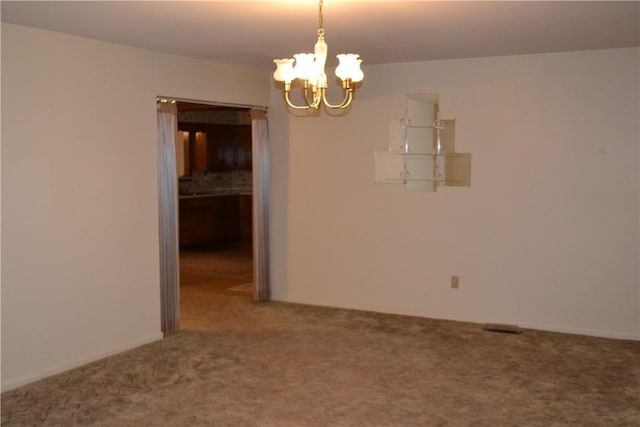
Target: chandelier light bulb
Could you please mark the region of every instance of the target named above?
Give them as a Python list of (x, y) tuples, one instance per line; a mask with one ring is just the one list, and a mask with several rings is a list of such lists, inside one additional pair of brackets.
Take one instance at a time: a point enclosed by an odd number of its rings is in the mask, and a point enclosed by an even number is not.
[(338, 54), (337, 57), (339, 61), (339, 64), (335, 71), (337, 77), (344, 81), (350, 78), (353, 83), (362, 81), (364, 77), (363, 73), (360, 68), (360, 65), (362, 61), (359, 57), (359, 54)]
[(284, 59), (275, 59), (274, 62), (277, 67), (273, 74), (274, 80), (281, 82), (289, 83), (296, 78), (295, 72), (293, 66), (294, 59), (288, 58)]
[(306, 80), (311, 82), (315, 85), (316, 75), (314, 62), (315, 56), (313, 53), (300, 53), (294, 55), (295, 61), (295, 66), (294, 68), (296, 77), (302, 80)]

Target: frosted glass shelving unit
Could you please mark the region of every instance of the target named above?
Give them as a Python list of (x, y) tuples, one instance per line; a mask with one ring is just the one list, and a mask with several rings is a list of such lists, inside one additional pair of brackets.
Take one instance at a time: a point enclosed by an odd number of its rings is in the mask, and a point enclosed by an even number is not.
[(425, 98), (415, 95), (408, 95), (407, 117), (391, 120), (389, 125), (390, 141), (388, 150), (375, 152), (375, 183), (403, 184), (408, 191), (435, 192), (439, 186), (470, 186), (471, 153), (456, 153), (454, 148), (455, 134), (455, 120), (439, 120), (438, 115), (438, 103), (433, 101), (433, 96)]

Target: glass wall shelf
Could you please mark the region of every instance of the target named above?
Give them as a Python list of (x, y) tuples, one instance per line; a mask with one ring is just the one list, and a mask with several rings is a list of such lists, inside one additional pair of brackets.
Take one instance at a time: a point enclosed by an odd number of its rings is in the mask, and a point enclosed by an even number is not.
[(374, 151), (375, 161), (375, 183), (406, 183), (411, 181), (434, 182), (440, 186), (470, 186), (470, 173), (471, 153), (451, 153), (435, 154), (407, 153), (386, 150), (386, 151)]
[(455, 153), (455, 119), (439, 120), (439, 108), (437, 100), (433, 101), (433, 97), (416, 97), (408, 96), (406, 118), (392, 119), (389, 124), (389, 150), (374, 152), (375, 174), (375, 183), (385, 183), (404, 184), (407, 190), (432, 192), (436, 191), (438, 186), (470, 186), (471, 153)]

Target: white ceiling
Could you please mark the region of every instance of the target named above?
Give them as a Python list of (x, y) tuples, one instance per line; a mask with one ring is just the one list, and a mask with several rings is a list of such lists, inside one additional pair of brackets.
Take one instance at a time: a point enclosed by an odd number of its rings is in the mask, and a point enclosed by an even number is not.
[[(526, 1), (495, 2), (473, 1), (366, 1), (324, 0), (324, 24), (330, 56), (340, 53), (360, 53), (364, 65), (444, 59), (640, 46), (640, 2), (583, 1), (556, 2)], [(147, 49), (213, 61), (268, 69), (273, 67), (272, 58), (291, 57), (293, 53), (313, 50), (318, 22), (318, 0), (283, 0), (273, 1), (1, 1), (2, 21), (51, 30)]]

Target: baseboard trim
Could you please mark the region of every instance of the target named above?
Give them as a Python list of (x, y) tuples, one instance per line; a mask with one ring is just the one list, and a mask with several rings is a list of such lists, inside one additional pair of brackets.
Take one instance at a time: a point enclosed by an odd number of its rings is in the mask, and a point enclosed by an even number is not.
[(402, 315), (424, 317), (434, 319), (455, 321), (481, 324), (490, 323), (504, 323), (517, 325), (524, 329), (528, 329), (544, 331), (577, 335), (591, 336), (603, 338), (628, 340), (635, 341), (640, 341), (640, 333), (623, 332), (615, 331), (571, 327), (544, 323), (537, 323), (523, 322), (516, 319), (500, 319), (490, 318), (482, 319), (469, 316), (454, 316), (439, 312), (434, 312), (412, 308), (385, 306), (360, 306), (356, 304), (351, 306), (326, 300), (319, 300), (311, 301), (304, 299), (274, 298), (274, 301), (286, 302), (329, 307)]
[(149, 336), (129, 342), (125, 344), (107, 349), (103, 351), (72, 361), (64, 363), (55, 367), (43, 370), (42, 371), (6, 381), (2, 378), (1, 382), (0, 389), (3, 392), (58, 374), (84, 365), (143, 345), (159, 340), (163, 338), (163, 334), (159, 332)]
[(519, 323), (520, 327), (527, 329), (539, 330), (543, 331), (569, 334), (591, 336), (605, 338), (627, 340), (640, 341), (640, 334), (638, 334), (594, 329), (589, 329), (577, 328), (537, 323)]

